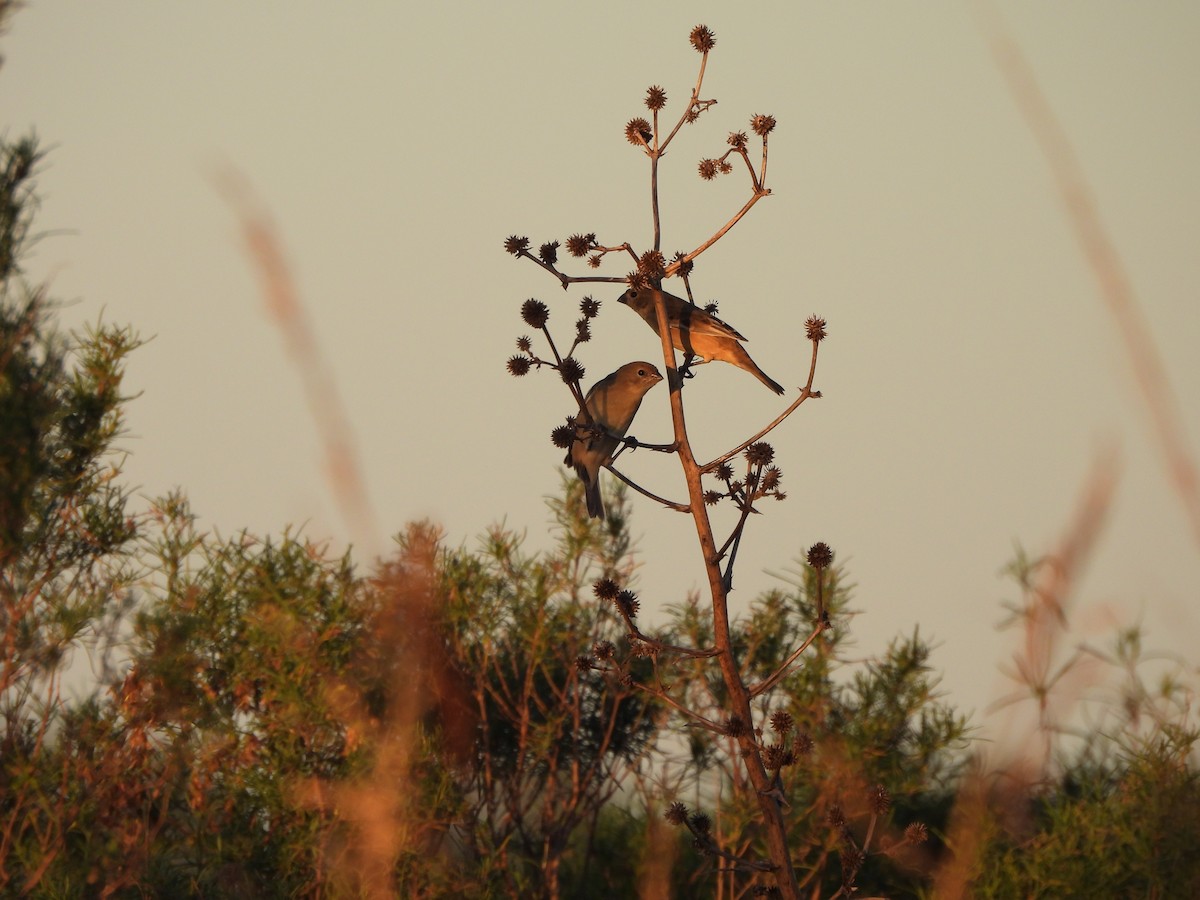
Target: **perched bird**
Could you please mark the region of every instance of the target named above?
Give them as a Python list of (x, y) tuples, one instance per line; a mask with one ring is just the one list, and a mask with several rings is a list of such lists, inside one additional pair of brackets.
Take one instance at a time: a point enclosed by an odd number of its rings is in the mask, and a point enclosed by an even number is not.
[(645, 393), (662, 379), (662, 375), (654, 365), (643, 361), (635, 361), (626, 364), (595, 384), (585, 398), (586, 407), (595, 425), (606, 430), (604, 435), (583, 433), (580, 438), (572, 442), (564, 463), (573, 467), (584, 486), (589, 517), (604, 519), (605, 515), (599, 488), (599, 469), (611, 461), (618, 445), (630, 426)]
[(618, 300), (635, 311), (651, 326), (655, 333), (659, 333), (654, 297), (658, 293), (663, 297), (673, 345), (686, 353), (703, 358), (705, 362), (721, 360), (746, 370), (777, 394), (783, 394), (785, 389), (757, 366), (741, 344), (746, 338), (735, 329), (714, 315), (688, 301), (665, 292), (630, 288)]

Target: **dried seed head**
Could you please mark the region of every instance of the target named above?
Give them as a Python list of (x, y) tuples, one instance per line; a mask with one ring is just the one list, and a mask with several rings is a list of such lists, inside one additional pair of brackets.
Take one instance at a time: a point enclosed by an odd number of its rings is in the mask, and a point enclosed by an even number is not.
[(634, 146), (648, 146), (653, 137), (650, 127), (650, 123), (645, 118), (637, 117), (629, 121), (625, 127), (625, 135), (627, 140)]
[(610, 641), (605, 640), (596, 642), (591, 650), (595, 658), (602, 660), (609, 660), (614, 658), (616, 649), (614, 644)]
[(593, 318), (597, 316), (601, 306), (600, 301), (596, 301), (590, 296), (585, 296), (580, 303), (580, 309), (583, 315), (588, 318)]
[(595, 242), (595, 234), (584, 235), (580, 234), (576, 234), (571, 236), (567, 239), (566, 246), (569, 253), (576, 258), (582, 258), (591, 250)]
[(593, 592), (598, 599), (605, 601), (611, 601), (615, 599), (620, 589), (616, 582), (611, 579), (605, 578), (595, 582), (593, 586)]
[(811, 546), (807, 554), (807, 560), (810, 566), (816, 569), (821, 570), (828, 568), (832, 561), (833, 557), (833, 552), (829, 546), (823, 542), (818, 542)]
[(872, 812), (876, 815), (881, 815), (887, 812), (891, 805), (891, 796), (887, 789), (880, 783), (870, 790), (868, 800), (869, 806)]
[(568, 449), (576, 439), (577, 431), (573, 418), (568, 418), (568, 424), (559, 426), (552, 430), (551, 435), (552, 444), (561, 449)]
[(656, 250), (645, 251), (638, 261), (638, 271), (649, 280), (660, 280), (665, 272), (665, 259), (662, 253)]
[(727, 143), (732, 147), (736, 149), (745, 149), (748, 142), (748, 137), (745, 132), (731, 132), (727, 139)]
[(519, 350), (525, 353), (529, 353), (531, 349), (531, 339), (527, 336), (522, 336), (517, 339), (516, 345)]
[(577, 362), (573, 357), (565, 357), (560, 364), (560, 375), (563, 381), (569, 384), (579, 382), (584, 376), (586, 371), (584, 367)]
[(744, 721), (738, 715), (732, 715), (725, 722), (723, 728), (724, 733), (731, 737), (739, 737), (747, 733), (747, 727)]
[(791, 714), (784, 710), (778, 710), (771, 714), (770, 720), (771, 726), (778, 734), (785, 735), (794, 727), (794, 720)]
[(640, 607), (640, 602), (634, 592), (627, 590), (621, 590), (615, 598), (614, 603), (619, 611), (625, 616), (631, 619), (636, 618)]
[(689, 40), (696, 51), (702, 53), (709, 53), (715, 46), (715, 35), (706, 25), (699, 25), (693, 28), (689, 36)]
[(834, 828), (840, 828), (845, 825), (845, 819), (843, 810), (839, 804), (834, 803), (829, 808), (826, 815), (827, 823)]
[(667, 821), (674, 825), (682, 825), (687, 821), (688, 815), (688, 809), (684, 803), (676, 801), (670, 804), (665, 813), (665, 817)]
[(507, 360), (507, 368), (510, 374), (516, 377), (520, 377), (525, 375), (530, 371), (531, 365), (530, 359), (526, 356), (514, 355)]
[(766, 137), (776, 126), (776, 120), (772, 115), (756, 114), (751, 117), (750, 123), (752, 130), (761, 137)]
[(925, 824), (920, 822), (912, 822), (905, 829), (905, 838), (909, 843), (917, 845), (922, 844), (928, 840), (928, 830)]
[(627, 274), (625, 281), (629, 287), (635, 290), (640, 290), (649, 289), (651, 285), (648, 278), (639, 271), (635, 270)]
[(576, 657), (575, 664), (576, 670), (582, 674), (595, 668), (595, 662), (591, 656), (587, 655), (580, 655)]
[(556, 265), (557, 259), (557, 250), (560, 245), (558, 241), (543, 243), (539, 248), (538, 254), (542, 261), (550, 266)]
[(710, 159), (702, 159), (699, 164), (698, 168), (700, 177), (705, 181), (714, 179), (717, 173), (718, 165), (716, 160)]
[(732, 170), (732, 164), (726, 160), (723, 159), (718, 161), (718, 169), (721, 174), (729, 174)]
[(698, 812), (691, 815), (690, 820), (690, 824), (693, 831), (700, 835), (708, 835), (711, 830), (711, 819), (706, 813)]
[(720, 463), (714, 473), (718, 479), (727, 482), (733, 477), (732, 467), (727, 463)]
[(793, 745), (797, 756), (805, 756), (811, 754), (814, 747), (814, 743), (810, 735), (805, 732), (801, 732), (796, 738)]
[(725, 495), (714, 490), (707, 490), (704, 495), (704, 501), (707, 506), (712, 506), (719, 502)]
[(687, 260), (685, 252), (677, 251), (672, 258), (672, 264), (678, 266), (678, 274), (683, 277), (690, 275), (694, 267), (694, 260)]
[(656, 111), (660, 110), (665, 106), (667, 98), (666, 94), (663, 88), (659, 86), (651, 86), (647, 91), (647, 96), (644, 102), (649, 110)]
[(767, 470), (763, 478), (762, 487), (764, 491), (775, 491), (779, 485), (782, 475), (781, 470), (775, 466), (770, 466)]
[(588, 266), (594, 269), (599, 267), (603, 257), (599, 254), (594, 254), (588, 258)]
[(529, 250), (530, 242), (527, 237), (512, 235), (506, 239), (504, 245), (505, 251), (514, 256), (518, 255), (523, 251)]
[(824, 340), (827, 334), (825, 320), (814, 315), (809, 317), (805, 323), (806, 332), (809, 340), (817, 342)]
[(548, 320), (549, 310), (545, 304), (533, 298), (530, 298), (523, 302), (521, 309), (521, 316), (525, 323), (531, 327), (537, 329), (543, 328)]
[(576, 325), (576, 340), (580, 343), (590, 342), (591, 334), (587, 317), (577, 320)]
[(747, 461), (752, 465), (767, 465), (772, 462), (774, 454), (773, 448), (769, 443), (760, 441), (752, 444), (746, 449), (745, 454)]

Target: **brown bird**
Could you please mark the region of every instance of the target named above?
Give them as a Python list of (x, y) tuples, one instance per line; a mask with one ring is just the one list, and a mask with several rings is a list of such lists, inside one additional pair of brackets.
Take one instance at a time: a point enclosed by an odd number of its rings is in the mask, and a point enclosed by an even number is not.
[(662, 375), (654, 365), (643, 361), (635, 361), (626, 364), (594, 385), (585, 397), (585, 405), (594, 423), (606, 431), (601, 435), (586, 434), (573, 441), (564, 461), (566, 465), (572, 466), (585, 486), (585, 493), (589, 517), (604, 519), (605, 515), (599, 488), (599, 469), (610, 462), (621, 440), (625, 435), (640, 406), (644, 394), (662, 379)]
[(673, 345), (678, 349), (709, 362), (713, 360), (721, 360), (746, 370), (777, 394), (783, 394), (785, 389), (757, 366), (740, 343), (747, 339), (731, 326), (712, 314), (686, 300), (665, 292), (648, 289), (630, 288), (618, 300), (638, 313), (658, 335), (659, 331), (654, 298), (657, 293), (663, 297)]

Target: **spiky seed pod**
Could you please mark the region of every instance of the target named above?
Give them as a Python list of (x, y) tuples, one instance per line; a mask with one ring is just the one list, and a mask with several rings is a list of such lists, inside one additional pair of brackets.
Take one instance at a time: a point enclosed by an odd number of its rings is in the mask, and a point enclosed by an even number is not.
[(660, 280), (665, 272), (666, 262), (662, 252), (655, 250), (645, 251), (638, 261), (638, 271), (649, 280)]
[(504, 246), (507, 253), (515, 256), (528, 249), (530, 245), (530, 241), (527, 237), (512, 235), (505, 240)]
[(557, 259), (557, 251), (560, 244), (558, 241), (553, 241), (542, 244), (539, 248), (538, 254), (542, 261), (550, 266), (556, 265)]
[(704, 501), (707, 506), (712, 506), (719, 502), (725, 495), (714, 490), (707, 490), (704, 495)]
[(694, 268), (694, 260), (688, 260), (685, 253), (681, 251), (677, 251), (672, 258), (672, 265), (678, 265), (678, 274), (682, 277), (686, 277), (690, 275)]
[(752, 130), (761, 137), (766, 137), (776, 126), (776, 120), (772, 115), (756, 114), (751, 117), (750, 123)]
[(601, 254), (594, 254), (588, 258), (588, 266), (594, 269), (600, 266), (602, 259)]
[(728, 463), (720, 463), (715, 471), (716, 477), (721, 480), (727, 482), (733, 477), (732, 469)]
[(579, 382), (584, 376), (586, 372), (585, 368), (572, 357), (567, 357), (562, 360), (560, 367), (560, 375), (563, 381), (569, 384)]
[(706, 181), (714, 179), (717, 173), (718, 167), (717, 161), (712, 159), (702, 159), (698, 166), (699, 176)]
[(760, 441), (752, 444), (746, 449), (745, 454), (747, 461), (752, 465), (760, 465), (765, 466), (772, 462), (774, 455), (773, 447), (767, 442)]
[(659, 86), (652, 86), (647, 89), (647, 95), (645, 101), (647, 108), (653, 111), (661, 110), (666, 104), (667, 96), (663, 88)]
[(609, 660), (614, 658), (616, 649), (614, 644), (610, 641), (604, 640), (595, 643), (592, 649), (592, 653), (595, 658), (602, 660)]
[(731, 715), (724, 724), (723, 730), (726, 735), (737, 738), (747, 733), (747, 727), (745, 722), (737, 715)]
[(693, 28), (689, 36), (689, 41), (697, 52), (704, 53), (710, 52), (715, 46), (715, 34), (706, 26), (702, 24)]
[(606, 578), (598, 580), (594, 583), (593, 588), (594, 595), (600, 600), (611, 601), (615, 599), (620, 589), (616, 582), (611, 579)]
[(645, 118), (637, 117), (629, 121), (625, 127), (625, 135), (627, 140), (634, 146), (648, 146), (653, 137), (650, 124)]
[(833, 803), (827, 811), (826, 818), (827, 822), (832, 828), (839, 829), (845, 825), (845, 816), (840, 804)]
[(772, 729), (781, 735), (786, 735), (794, 726), (794, 719), (791, 714), (784, 710), (776, 710), (770, 717), (770, 721)]
[(519, 355), (515, 355), (509, 358), (506, 365), (509, 373), (517, 378), (525, 375), (530, 371), (531, 363), (528, 357)]
[(644, 274), (639, 271), (635, 270), (627, 274), (626, 278), (626, 282), (630, 288), (637, 290), (643, 290), (651, 287), (650, 283)]
[(575, 664), (576, 669), (582, 674), (595, 669), (595, 661), (590, 655), (580, 655), (576, 657)]
[(583, 315), (588, 318), (593, 318), (597, 316), (601, 306), (601, 302), (593, 299), (591, 296), (585, 296), (580, 303), (580, 309)]
[(736, 149), (745, 149), (748, 142), (748, 135), (744, 132), (731, 132), (727, 139), (727, 143), (732, 147)]
[(517, 339), (516, 345), (519, 350), (525, 353), (529, 353), (531, 349), (531, 339), (527, 336), (522, 336)]
[(818, 542), (811, 546), (807, 554), (807, 560), (810, 566), (816, 569), (821, 570), (828, 568), (832, 561), (833, 557), (833, 552), (829, 546), (823, 542)]
[(615, 598), (614, 603), (620, 612), (627, 617), (631, 619), (636, 618), (637, 614), (640, 609), (640, 602), (634, 592), (627, 590), (621, 590)]
[(770, 466), (767, 470), (763, 478), (762, 487), (764, 491), (774, 491), (778, 486), (782, 477), (781, 470), (775, 466)]
[(706, 813), (698, 812), (691, 815), (689, 820), (692, 830), (699, 835), (708, 835), (711, 831), (712, 820)]
[(890, 792), (881, 784), (877, 784), (869, 793), (868, 801), (871, 811), (876, 815), (881, 815), (887, 812), (891, 805), (891, 797)]
[(797, 756), (807, 756), (814, 750), (814, 742), (810, 735), (805, 732), (798, 734), (793, 744)]
[(684, 803), (676, 801), (670, 804), (664, 814), (667, 821), (674, 825), (682, 825), (688, 820), (688, 808)]
[(552, 444), (561, 449), (569, 449), (576, 438), (577, 434), (577, 430), (574, 418), (568, 418), (568, 424), (558, 426), (552, 430), (551, 435)]
[(584, 257), (591, 249), (594, 241), (594, 237), (580, 234), (575, 234), (568, 238), (566, 244), (567, 249), (571, 256), (578, 258)]
[(912, 822), (905, 829), (905, 838), (909, 843), (917, 845), (922, 844), (928, 840), (928, 830), (925, 824), (920, 822)]
[(809, 340), (817, 342), (824, 340), (827, 334), (826, 327), (827, 323), (824, 319), (814, 315), (809, 317), (805, 323), (806, 333)]
[(531, 327), (537, 329), (543, 328), (548, 320), (549, 310), (545, 304), (531, 297), (522, 303), (521, 315), (524, 322)]
[(721, 174), (729, 174), (733, 168), (732, 164), (726, 160), (723, 159), (718, 161), (718, 169)]
[(576, 338), (579, 343), (584, 343), (590, 341), (591, 337), (590, 329), (587, 318), (582, 318), (576, 321)]

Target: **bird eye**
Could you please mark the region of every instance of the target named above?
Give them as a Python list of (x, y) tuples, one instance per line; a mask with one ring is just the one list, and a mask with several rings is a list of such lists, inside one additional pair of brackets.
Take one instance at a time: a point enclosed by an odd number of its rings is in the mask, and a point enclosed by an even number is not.
[(646, 370), (642, 368), (637, 371), (639, 372), (638, 373), (639, 377), (644, 377), (648, 374)]

